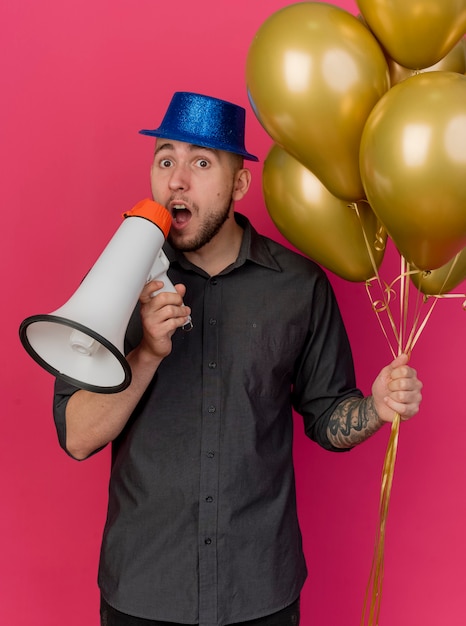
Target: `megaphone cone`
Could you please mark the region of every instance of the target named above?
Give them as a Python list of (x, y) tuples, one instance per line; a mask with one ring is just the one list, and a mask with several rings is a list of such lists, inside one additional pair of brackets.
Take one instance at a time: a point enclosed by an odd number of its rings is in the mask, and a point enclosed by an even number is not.
[(25, 319), (20, 326), (19, 333), (22, 344), (32, 358), (40, 365), (55, 376), (86, 390), (104, 393), (116, 393), (126, 388), (131, 383), (131, 369), (124, 355), (124, 337), (129, 320), (143, 287), (150, 280), (159, 279), (164, 281), (164, 290), (175, 291), (167, 276), (168, 261), (162, 249), (163, 244), (170, 228), (171, 216), (165, 208), (150, 200), (144, 200), (124, 215), (125, 219), (75, 293), (63, 306), (49, 314), (34, 315)]
[(52, 314), (30, 316), (23, 321), (20, 327), (20, 337), (24, 347), (33, 359), (46, 370), (55, 376), (80, 388), (103, 393), (115, 393), (123, 390), (131, 383), (131, 370), (123, 352), (123, 343), (115, 340), (112, 342), (92, 329), (74, 320)]

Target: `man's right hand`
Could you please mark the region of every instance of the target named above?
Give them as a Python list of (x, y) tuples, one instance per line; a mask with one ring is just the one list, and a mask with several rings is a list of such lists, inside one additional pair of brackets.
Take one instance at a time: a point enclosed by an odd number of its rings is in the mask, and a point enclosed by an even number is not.
[(147, 352), (159, 359), (166, 357), (171, 352), (172, 346), (171, 339), (175, 331), (189, 322), (190, 308), (182, 303), (186, 290), (185, 286), (181, 284), (175, 286), (177, 293), (163, 291), (155, 293), (163, 287), (163, 281), (155, 280), (147, 283), (140, 296), (141, 310), (141, 318), (144, 335), (140, 346), (140, 350)]

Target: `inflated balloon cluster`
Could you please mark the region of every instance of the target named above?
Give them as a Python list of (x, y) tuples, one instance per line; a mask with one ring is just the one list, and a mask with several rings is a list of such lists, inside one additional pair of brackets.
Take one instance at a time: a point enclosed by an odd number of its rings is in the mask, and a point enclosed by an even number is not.
[[(393, 354), (403, 351), (410, 354), (439, 298), (456, 296), (451, 293), (466, 277), (466, 0), (356, 0), (361, 14), (357, 17), (329, 3), (305, 2), (291, 5), (272, 15), (259, 29), (249, 49), (246, 71), (248, 95), (256, 116), (274, 142), (264, 164), (263, 187), (266, 206), (277, 228), (294, 246), (332, 272), (349, 281), (364, 282)], [(384, 540), (400, 423), (400, 415), (394, 417), (382, 474), (378, 533), (361, 624), (378, 625), (384, 564)], [(388, 283), (379, 274), (389, 237), (400, 254), (400, 275)], [(400, 297), (399, 320), (395, 319), (389, 306), (394, 292)], [(409, 286), (413, 284), (416, 304), (409, 323)], [(424, 318), (419, 311), (431, 296), (433, 302)], [(380, 300), (371, 295), (373, 283), (380, 285)], [(381, 320), (381, 312), (388, 315), (388, 325)], [(394, 332), (395, 346), (390, 342), (389, 331)]]
[(247, 59), (246, 76), (249, 98), (256, 116), (275, 143), (264, 164), (263, 187), (267, 209), (280, 232), (301, 251), (347, 281), (361, 282), (372, 279), (383, 262), (387, 233), (406, 262), (411, 281), (422, 294), (445, 294), (466, 279), (466, 76), (466, 0), (356, 0), (361, 13), (357, 17), (334, 5), (315, 2), (303, 2), (285, 7), (272, 15), (259, 29), (252, 42)]

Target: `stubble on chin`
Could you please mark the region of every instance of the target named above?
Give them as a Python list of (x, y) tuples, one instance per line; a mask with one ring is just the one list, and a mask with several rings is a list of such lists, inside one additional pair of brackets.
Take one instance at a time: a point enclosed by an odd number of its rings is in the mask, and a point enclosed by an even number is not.
[(183, 233), (179, 233), (170, 231), (167, 240), (173, 248), (183, 252), (195, 252), (199, 250), (209, 243), (216, 236), (230, 216), (230, 203), (221, 213), (217, 214), (212, 213), (206, 217), (200, 226), (198, 232), (191, 237), (184, 237)]

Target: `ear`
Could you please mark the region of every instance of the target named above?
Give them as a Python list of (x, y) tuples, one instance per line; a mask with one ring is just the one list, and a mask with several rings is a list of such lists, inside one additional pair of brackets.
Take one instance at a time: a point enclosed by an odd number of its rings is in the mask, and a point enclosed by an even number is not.
[(251, 174), (249, 170), (244, 167), (236, 172), (234, 182), (232, 198), (234, 201), (238, 201), (242, 199), (246, 194), (249, 188), (251, 181)]

